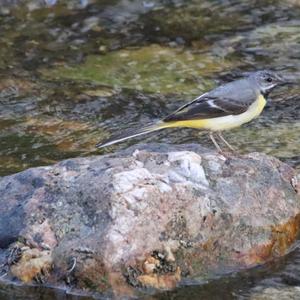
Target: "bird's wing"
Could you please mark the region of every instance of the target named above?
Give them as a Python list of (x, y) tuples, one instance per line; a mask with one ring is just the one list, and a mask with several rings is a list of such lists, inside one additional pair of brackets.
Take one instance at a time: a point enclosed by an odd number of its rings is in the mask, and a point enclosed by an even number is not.
[(197, 98), (191, 102), (186, 104), (162, 120), (165, 122), (174, 121), (192, 120), (195, 119), (207, 119), (225, 116), (230, 115), (237, 115), (242, 113), (246, 111), (251, 104), (256, 100), (252, 97), (248, 99), (243, 99), (243, 101), (238, 101), (237, 99), (233, 99), (227, 96), (226, 98), (224, 97), (221, 98), (207, 93)]

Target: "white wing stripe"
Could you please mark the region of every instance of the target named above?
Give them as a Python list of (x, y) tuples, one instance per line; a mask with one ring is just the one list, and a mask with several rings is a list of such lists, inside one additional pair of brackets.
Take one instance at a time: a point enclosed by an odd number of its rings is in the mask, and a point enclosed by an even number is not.
[(206, 96), (208, 93), (208, 92), (205, 93), (192, 100), (190, 103), (192, 103), (197, 100), (201, 99), (201, 98)]
[(207, 103), (208, 103), (210, 107), (216, 108), (222, 110), (224, 110), (222, 108), (214, 103), (214, 100), (208, 100)]

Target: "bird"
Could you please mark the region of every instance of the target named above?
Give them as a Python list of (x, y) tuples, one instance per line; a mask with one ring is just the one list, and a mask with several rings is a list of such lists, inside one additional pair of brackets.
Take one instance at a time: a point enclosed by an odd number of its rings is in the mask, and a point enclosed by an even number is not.
[(230, 150), (234, 151), (234, 149), (226, 140), (222, 134), (223, 131), (238, 127), (253, 120), (261, 114), (267, 102), (266, 98), (274, 88), (285, 83), (284, 78), (278, 74), (270, 70), (259, 70), (261, 71), (252, 72), (241, 78), (219, 86), (203, 94), (179, 108), (161, 120), (136, 130), (132, 130), (123, 134), (115, 136), (97, 144), (96, 147), (101, 148), (152, 132), (168, 128), (193, 128), (209, 131), (209, 136), (218, 151), (222, 152), (222, 149), (214, 137), (215, 133), (219, 138)]

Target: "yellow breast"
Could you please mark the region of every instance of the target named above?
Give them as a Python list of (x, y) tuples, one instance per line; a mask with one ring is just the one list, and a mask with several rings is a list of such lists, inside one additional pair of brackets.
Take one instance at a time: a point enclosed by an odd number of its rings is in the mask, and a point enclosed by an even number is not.
[(266, 101), (263, 95), (259, 95), (256, 101), (251, 104), (246, 112), (238, 115), (231, 115), (220, 117), (208, 119), (193, 120), (189, 120), (170, 122), (167, 127), (186, 127), (204, 129), (215, 131), (220, 131), (229, 129), (237, 127), (245, 123), (249, 122), (253, 119), (259, 116), (263, 110), (266, 104)]

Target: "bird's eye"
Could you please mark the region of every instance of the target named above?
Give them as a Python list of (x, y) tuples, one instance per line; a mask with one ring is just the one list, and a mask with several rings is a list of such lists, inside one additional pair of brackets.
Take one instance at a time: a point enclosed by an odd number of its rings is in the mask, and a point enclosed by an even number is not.
[(266, 81), (270, 83), (274, 80), (270, 77), (269, 77), (265, 79), (267, 80)]

